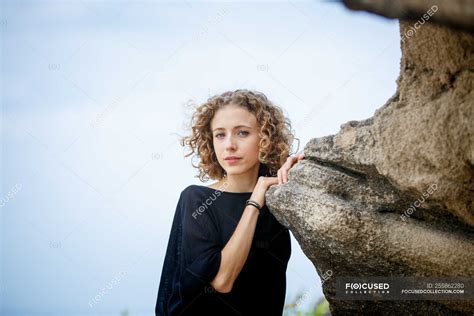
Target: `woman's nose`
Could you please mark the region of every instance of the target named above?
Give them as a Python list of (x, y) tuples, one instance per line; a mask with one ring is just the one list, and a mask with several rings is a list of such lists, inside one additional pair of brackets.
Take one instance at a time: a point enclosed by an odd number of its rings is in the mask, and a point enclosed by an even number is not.
[(233, 137), (231, 136), (229, 136), (226, 140), (225, 145), (226, 149), (235, 149), (235, 141)]

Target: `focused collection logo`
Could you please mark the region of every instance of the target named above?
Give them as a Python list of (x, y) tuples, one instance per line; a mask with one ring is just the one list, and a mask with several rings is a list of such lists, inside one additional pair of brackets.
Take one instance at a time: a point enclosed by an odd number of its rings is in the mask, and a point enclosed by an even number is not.
[(388, 277), (370, 276), (360, 277), (336, 276), (334, 286), (336, 295), (336, 299), (349, 300), (474, 300), (474, 278), (470, 277), (444, 277), (398, 276)]
[(380, 293), (381, 294), (390, 293), (389, 288), (390, 290), (390, 284), (388, 283), (382, 283), (364, 282), (360, 283), (350, 282), (346, 282), (345, 285), (345, 293), (348, 294), (376, 294)]

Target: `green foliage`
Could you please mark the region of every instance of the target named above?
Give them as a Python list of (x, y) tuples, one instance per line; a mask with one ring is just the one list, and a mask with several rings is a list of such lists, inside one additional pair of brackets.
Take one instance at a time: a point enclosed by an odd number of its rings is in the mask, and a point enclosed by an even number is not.
[(330, 316), (329, 303), (324, 297), (319, 300), (314, 305), (309, 311), (303, 311), (301, 307), (302, 303), (306, 298), (304, 294), (299, 294), (301, 295), (297, 295), (296, 299), (292, 302), (285, 305), (284, 308), (283, 316)]
[(120, 316), (129, 316), (129, 312), (126, 308), (125, 310), (120, 312)]

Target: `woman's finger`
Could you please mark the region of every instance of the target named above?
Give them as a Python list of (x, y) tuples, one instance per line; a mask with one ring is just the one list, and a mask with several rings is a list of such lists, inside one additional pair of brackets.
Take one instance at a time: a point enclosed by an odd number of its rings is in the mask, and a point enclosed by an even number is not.
[(268, 186), (275, 185), (273, 184), (278, 184), (278, 177), (266, 177), (267, 181), (268, 182), (266, 182)]
[(298, 155), (296, 155), (291, 157), (293, 162), (296, 162), (302, 159), (304, 159), (304, 155), (302, 154)]
[(287, 162), (282, 166), (281, 171), (281, 175), (283, 183), (289, 182), (288, 181), (288, 173), (289, 171), (293, 166), (296, 163), (300, 160), (304, 159), (304, 155), (300, 154), (301, 155), (297, 155), (289, 157), (288, 156)]
[(291, 169), (291, 164), (287, 165), (288, 163), (289, 162), (285, 163), (281, 169), (281, 174), (283, 183), (286, 183), (287, 181), (287, 171), (288, 171), (290, 167)]

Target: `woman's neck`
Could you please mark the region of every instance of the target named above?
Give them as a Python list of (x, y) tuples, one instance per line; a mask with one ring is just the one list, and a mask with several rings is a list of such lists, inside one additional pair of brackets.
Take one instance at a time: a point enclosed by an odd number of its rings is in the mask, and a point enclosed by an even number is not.
[(216, 183), (210, 186), (216, 189), (219, 188), (219, 190), (230, 192), (252, 192), (258, 180), (258, 173), (259, 169), (255, 168), (254, 170), (249, 170), (248, 172), (241, 174), (232, 174), (228, 175)]

